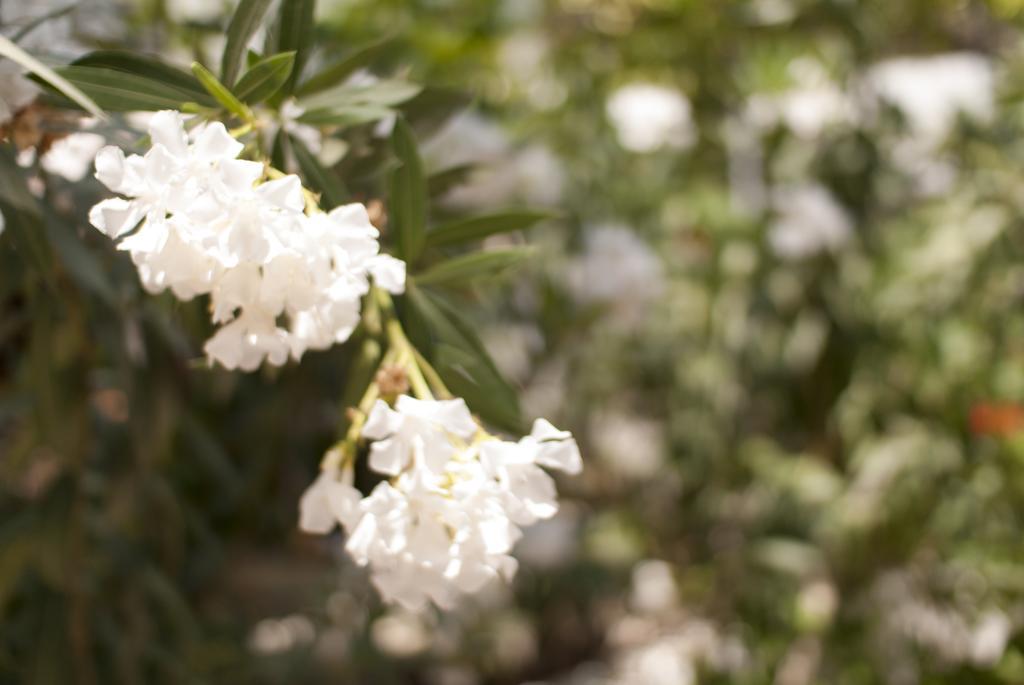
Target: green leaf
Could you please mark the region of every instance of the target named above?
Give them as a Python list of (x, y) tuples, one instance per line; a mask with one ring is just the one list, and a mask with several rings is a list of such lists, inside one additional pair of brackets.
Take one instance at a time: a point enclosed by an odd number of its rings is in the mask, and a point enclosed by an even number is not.
[(465, 182), (469, 176), (477, 166), (473, 164), (468, 163), (458, 165), (436, 172), (428, 177), (428, 190), (430, 197), (436, 197), (444, 195), (450, 190)]
[(370, 106), (391, 107), (412, 99), (423, 90), (421, 86), (399, 79), (390, 79), (367, 85), (341, 85), (301, 99), (297, 104), (307, 110), (334, 109), (357, 106)]
[(74, 225), (48, 214), (45, 224), (45, 233), (54, 250), (72, 279), (78, 287), (99, 297), (108, 307), (115, 308), (117, 304), (115, 290), (107, 272), (100, 264), (93, 253), (85, 247), (80, 237), (74, 234)]
[(323, 109), (308, 111), (297, 118), (299, 122), (315, 126), (332, 125), (344, 127), (353, 126), (374, 122), (390, 116), (395, 112), (389, 108), (372, 105), (355, 105), (336, 109)]
[(241, 118), (247, 120), (252, 118), (252, 114), (244, 104), (206, 68), (198, 62), (193, 62), (192, 71), (206, 90), (226, 109)]
[(0, 56), (10, 59), (38, 77), (94, 116), (105, 119), (105, 115), (97, 103), (64, 76), (43, 64), (27, 53), (5, 36), (0, 35)]
[(487, 422), (515, 433), (523, 433), (523, 427), (515, 392), (508, 387), (500, 377), (490, 372), (478, 357), (460, 348), (441, 343), (436, 350), (436, 368), (446, 385), (453, 394), (466, 400), (469, 407)]
[(292, 51), (296, 52), (294, 67), (290, 76), (283, 88), (284, 94), (291, 94), (301, 74), (309, 55), (314, 29), (314, 16), (315, 0), (282, 0), (278, 28), (276, 52), (285, 52)]
[(421, 86), (395, 79), (368, 85), (344, 85), (330, 89), (300, 100), (297, 104), (306, 111), (298, 120), (304, 123), (315, 125), (329, 125), (350, 126), (377, 121), (394, 113), (393, 107), (413, 97), (421, 90)]
[(167, 64), (156, 58), (142, 54), (119, 50), (100, 50), (88, 54), (72, 62), (73, 66), (108, 69), (135, 75), (168, 85), (177, 90), (190, 93), (191, 100), (203, 105), (212, 106), (214, 102), (191, 73)]
[(552, 213), (534, 210), (511, 210), (505, 212), (471, 218), (445, 224), (427, 233), (426, 242), (428, 246), (438, 247), (459, 244), (482, 239), (491, 235), (526, 229), (538, 222), (553, 217)]
[(58, 69), (59, 74), (78, 87), (105, 109), (112, 111), (154, 111), (164, 109), (181, 109), (183, 103), (195, 100), (196, 95), (194, 91), (180, 89), (147, 77), (107, 68), (76, 66), (69, 66)]
[(13, 153), (13, 146), (0, 146), (0, 200), (10, 206), (31, 214), (39, 215), (39, 204), (35, 197), (29, 192), (23, 171), (17, 163)]
[(389, 201), (390, 225), (397, 240), (398, 255), (409, 264), (414, 264), (421, 252), (424, 245), (427, 216), (427, 187), (422, 163), (412, 131), (404, 119), (398, 118), (395, 124), (391, 140), (393, 151), (401, 165), (391, 173)]
[(227, 38), (221, 65), (221, 81), (234, 85), (248, 44), (259, 28), (261, 23), (273, 0), (242, 0), (231, 19), (226, 34)]
[(420, 325), (428, 334), (427, 339), (416, 344), (429, 344), (436, 362), (436, 368), (451, 391), (458, 396), (464, 397), (472, 409), (489, 422), (512, 431), (522, 431), (517, 392), (502, 376), (475, 331), (474, 325), (466, 319), (458, 308), (439, 295), (409, 283), (404, 300), (412, 315), (407, 323)]
[(324, 167), (316, 157), (306, 146), (302, 141), (294, 137), (290, 137), (290, 141), (293, 152), (308, 186), (321, 194), (322, 205), (325, 210), (334, 208), (344, 203), (348, 197), (348, 193), (341, 180), (333, 170)]
[(259, 103), (268, 99), (278, 91), (288, 78), (293, 69), (295, 52), (288, 52), (271, 56), (255, 63), (239, 80), (234, 89), (236, 96), (241, 100), (247, 103)]
[(472, 103), (472, 98), (465, 93), (457, 90), (446, 88), (435, 88), (431, 87), (423, 90), (415, 97), (405, 103), (401, 108), (404, 115), (416, 132), (422, 139), (428, 137), (440, 129), (455, 114), (468, 106)]
[(415, 282), (421, 285), (461, 285), (485, 276), (490, 278), (525, 261), (533, 252), (532, 248), (526, 246), (471, 253), (459, 256), (443, 262), (414, 277)]
[(42, 217), (39, 203), (28, 191), (23, 171), (17, 164), (9, 146), (1, 146), (0, 151), (0, 210), (4, 218), (5, 228), (0, 245), (0, 249), (12, 248), (17, 253), (19, 263), (26, 265), (46, 282), (51, 288), (55, 287), (52, 271), (52, 254), (50, 246), (44, 237), (41, 222)]
[(303, 96), (313, 94), (340, 84), (358, 69), (370, 63), (394, 43), (395, 39), (392, 35), (356, 49), (338, 62), (326, 68), (309, 79), (296, 89), (296, 95)]
[(284, 169), (288, 166), (288, 162), (290, 150), (290, 137), (282, 128), (276, 133), (271, 150), (271, 165), (278, 169)]
[(339, 428), (341, 435), (350, 423), (347, 414), (348, 408), (357, 406), (370, 383), (374, 380), (382, 354), (380, 344), (372, 338), (366, 338), (362, 343), (355, 358), (349, 365), (346, 371), (347, 379), (341, 400), (342, 424)]

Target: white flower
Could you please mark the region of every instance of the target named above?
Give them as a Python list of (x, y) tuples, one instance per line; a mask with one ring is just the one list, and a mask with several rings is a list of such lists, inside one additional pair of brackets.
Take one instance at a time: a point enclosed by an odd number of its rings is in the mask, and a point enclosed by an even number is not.
[(820, 63), (812, 59), (804, 57), (793, 60), (788, 67), (788, 71), (794, 82), (792, 87), (780, 93), (759, 93), (751, 97), (747, 105), (745, 118), (756, 126), (766, 128), (782, 122), (797, 136), (804, 139), (814, 139), (830, 126), (838, 124), (854, 124), (858, 118), (856, 103), (833, 81)]
[(362, 204), (352, 204), (308, 215), (300, 179), (293, 175), (262, 182), (264, 164), (237, 159), (243, 148), (218, 121), (198, 127), (186, 135), (182, 114), (165, 110), (150, 117), (149, 131), (153, 146), (144, 156), (128, 156), (115, 147), (105, 147), (96, 155), (96, 177), (112, 190), (128, 197), (103, 200), (90, 211), (90, 222), (105, 234), (120, 241), (118, 247), (130, 253), (146, 290), (156, 293), (169, 288), (182, 300), (208, 293), (213, 322), (221, 326), (204, 347), (209, 359), (231, 369), (253, 370), (265, 361), (278, 366), (310, 349), (325, 349), (348, 338), (360, 320), (360, 300), (368, 291), (372, 276), (383, 289), (397, 293), (404, 289), (405, 263), (379, 253), (378, 234)]
[(666, 146), (683, 150), (693, 145), (696, 139), (689, 100), (680, 92), (674, 89), (650, 83), (631, 83), (617, 89), (609, 98), (606, 105), (606, 112), (616, 130), (620, 144), (628, 150), (635, 152), (650, 152)]
[(558, 430), (544, 419), (538, 419), (534, 424), (532, 432), (517, 443), (489, 441), (480, 445), (480, 452), (486, 473), (498, 482), (505, 507), (511, 519), (520, 525), (529, 525), (540, 519), (551, 518), (558, 510), (554, 480), (540, 466), (561, 470), (572, 475), (578, 474), (582, 468), (581, 456), (577, 445), (568, 432)]
[(540, 418), (530, 435), (515, 443), (501, 441), (485, 434), (470, 415), (463, 400), (420, 400), (402, 395), (393, 409), (378, 401), (368, 418), (361, 436), (372, 439), (369, 467), (392, 478), (379, 484), (353, 508), (354, 494), (348, 482), (327, 470), (302, 496), (300, 527), (309, 532), (328, 533), (337, 521), (348, 534), (346, 549), (357, 563), (371, 568), (371, 579), (384, 600), (417, 612), (432, 602), (443, 609), (452, 607), (460, 595), (475, 593), (495, 578), (511, 579), (519, 565), (509, 554), (522, 533), (519, 527), (554, 515), (558, 508), (554, 483), (540, 466), (576, 473), (583, 467), (578, 448), (570, 433), (558, 430)]
[(339, 523), (348, 530), (358, 521), (361, 495), (352, 485), (353, 471), (350, 467), (341, 470), (337, 469), (324, 470), (303, 495), (300, 501), (300, 529), (306, 532), (322, 534), (328, 533)]
[(900, 57), (880, 62), (871, 68), (867, 75), (867, 81), (880, 96), (900, 109), (907, 118), (913, 134), (928, 144), (937, 144), (950, 132), (958, 114), (964, 113), (982, 122), (990, 121), (994, 113), (994, 75), (991, 61), (982, 55), (971, 53), (951, 53), (920, 57)]
[(408, 467), (414, 456), (418, 454), (426, 466), (436, 473), (443, 473), (452, 452), (451, 435), (467, 441), (475, 434), (478, 428), (463, 400), (431, 401), (420, 400), (404, 395), (397, 400), (395, 410), (391, 410), (385, 402), (378, 400), (370, 414), (363, 429), (363, 436), (375, 440), (371, 448), (369, 465), (373, 470), (389, 475), (396, 475)]
[(826, 251), (836, 251), (848, 242), (853, 232), (852, 220), (827, 189), (819, 185), (804, 185), (778, 189), (774, 194), (773, 203), (780, 216), (770, 228), (768, 239), (774, 253), (782, 259), (797, 260)]
[(97, 153), (105, 142), (104, 137), (98, 134), (86, 132), (76, 132), (57, 140), (40, 159), (41, 165), (47, 172), (61, 176), (72, 183), (82, 180), (88, 172)]

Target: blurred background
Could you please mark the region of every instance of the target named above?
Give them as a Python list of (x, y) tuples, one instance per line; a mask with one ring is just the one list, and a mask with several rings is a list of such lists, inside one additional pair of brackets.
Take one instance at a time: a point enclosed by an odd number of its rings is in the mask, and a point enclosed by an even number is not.
[[(84, 164), (51, 160), (50, 193), (78, 232), (33, 273), (0, 240), (0, 683), (322, 683), (686, 685), (693, 683), (890, 685), (1024, 683), (1024, 0), (320, 0), (313, 69), (361, 45), (385, 41), (361, 79), (394, 74), (464, 94), (464, 108), (419, 130), (439, 215), (522, 206), (554, 209), (558, 216), (511, 240), (539, 246), (531, 266), (459, 299), (503, 374), (520, 392), (524, 417), (545, 416), (578, 436), (587, 466), (581, 478), (560, 480), (561, 511), (519, 542), (520, 571), (512, 587), (495, 587), (450, 612), (414, 615), (381, 606), (361, 569), (343, 553), (341, 539), (304, 537), (296, 529), (298, 499), (337, 433), (348, 353), (337, 349), (247, 376), (197, 365), (206, 324), (202, 306), (142, 294), (129, 260), (85, 223), (83, 208), (102, 193)], [(0, 30), (52, 61), (66, 61), (99, 46), (137, 49), (179, 64), (218, 61), (229, 4), (211, 0), (1, 1)], [(352, 143), (319, 150), (344, 177)], [(103, 273), (75, 267), (84, 249)]]

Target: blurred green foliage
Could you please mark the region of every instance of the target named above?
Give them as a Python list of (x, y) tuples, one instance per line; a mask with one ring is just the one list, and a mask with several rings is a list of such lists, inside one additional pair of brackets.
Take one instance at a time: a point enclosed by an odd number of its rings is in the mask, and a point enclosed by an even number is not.
[[(504, 146), (486, 162), (501, 171), (522, 165), (525, 181), (497, 201), (538, 203), (528, 181), (551, 185), (527, 150), (540, 145), (556, 159), (565, 184), (550, 204), (558, 214), (528, 231), (540, 264), (498, 289), (470, 287), (453, 300), (400, 303), (412, 321), (445, 306), (474, 323), (448, 328), (449, 343), (515, 348), (527, 369), (510, 373), (529, 413), (544, 413), (579, 436), (589, 466), (580, 483), (562, 483), (569, 530), (545, 564), (527, 557), (512, 592), (405, 625), (378, 606), (365, 580), (332, 542), (305, 539), (295, 531), (296, 501), (340, 427), (357, 344), (309, 355), (300, 364), (243, 375), (196, 365), (207, 329), (202, 305), (142, 294), (130, 263), (87, 225), (85, 210), (99, 195), (98, 184), (48, 178), (43, 203), (23, 193), (24, 179), (0, 179), (0, 207), (8, 224), (0, 248), (0, 683), (409, 683), (633, 682), (906, 684), (1024, 683), (1024, 313), (1024, 226), (1021, 221), (1024, 150), (1023, 4), (1014, 0), (506, 0), (321, 0), (307, 75), (334, 63), (342, 76), (363, 67), (429, 85), (433, 98), (421, 96), (415, 134), (426, 141), (443, 126), (430, 106), (471, 101), (473, 113), (507, 132)], [(841, 93), (859, 95), (873, 66), (890, 57), (968, 51), (990, 57), (998, 85), (988, 121), (957, 115), (940, 140), (906, 154), (914, 117), (885, 104), (803, 136), (782, 116), (767, 124), (752, 122), (750, 101), (801, 87), (791, 65), (812, 60)], [(692, 144), (640, 152), (624, 147), (607, 104), (618, 88), (633, 83), (654, 83), (684, 93), (692, 107)], [(622, 223), (649, 245), (661, 267), (600, 303), (577, 296), (568, 277), (585, 257), (596, 226)], [(165, 53), (171, 61), (216, 64), (225, 17), (181, 22), (160, 3), (142, 2), (125, 15), (130, 31), (103, 46)], [(778, 188), (809, 184), (826, 189), (847, 217), (850, 236), (840, 247), (789, 259), (770, 237), (788, 208), (772, 201)], [(390, 142), (357, 125), (344, 133), (349, 152), (329, 170), (355, 198), (386, 197)], [(641, 559), (667, 561), (675, 589), (646, 608), (636, 599)], [(436, 197), (473, 176), (428, 143), (423, 156)], [(655, 682), (629, 655), (667, 644), (653, 661), (668, 679)], [(921, 167), (944, 173), (939, 191), (922, 189)], [(430, 217), (438, 225), (464, 216), (441, 202)], [(751, 172), (767, 197), (755, 198), (742, 178)], [(470, 149), (490, 144), (465, 133)], [(694, 625), (714, 635), (700, 643)]]

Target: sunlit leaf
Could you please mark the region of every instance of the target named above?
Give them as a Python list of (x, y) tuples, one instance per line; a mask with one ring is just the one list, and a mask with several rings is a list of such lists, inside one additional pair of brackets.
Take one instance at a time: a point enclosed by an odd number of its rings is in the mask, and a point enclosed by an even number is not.
[(193, 62), (192, 70), (196, 77), (203, 86), (225, 109), (239, 117), (245, 119), (251, 118), (251, 113), (245, 105), (222, 83), (207, 69), (198, 62)]
[(302, 141), (294, 137), (290, 137), (291, 148), (308, 186), (322, 195), (322, 207), (326, 210), (339, 206), (345, 202), (348, 194), (341, 179), (334, 171), (323, 166), (313, 153), (306, 146)]
[(315, 0), (283, 0), (281, 6), (277, 30), (276, 52), (295, 52), (294, 68), (283, 88), (283, 93), (290, 94), (301, 75), (309, 55), (313, 42)]
[(471, 253), (459, 256), (440, 263), (413, 277), (419, 285), (463, 285), (483, 277), (493, 278), (502, 272), (524, 262), (533, 252), (532, 248), (523, 246)]
[(221, 65), (221, 81), (228, 84), (235, 84), (248, 44), (259, 28), (273, 0), (242, 0), (232, 17), (226, 32), (226, 42)]
[(101, 118), (105, 117), (100, 105), (63, 75), (46, 66), (30, 55), (5, 36), (0, 35), (0, 56), (5, 57), (17, 63), (28, 71), (31, 72), (94, 116)]
[(453, 245), (482, 239), (492, 235), (526, 229), (541, 221), (551, 218), (552, 214), (548, 212), (532, 210), (512, 210), (453, 222), (440, 226), (428, 232), (426, 240), (427, 245), (435, 247)]
[(278, 91), (288, 78), (294, 65), (294, 52), (278, 54), (258, 61), (239, 79), (234, 88), (234, 92), (238, 99), (248, 103), (257, 103), (265, 101)]
[(327, 67), (300, 85), (296, 90), (296, 94), (300, 96), (309, 95), (339, 85), (353, 73), (357, 70), (369, 64), (394, 43), (394, 37), (386, 37), (362, 47), (358, 48), (335, 64)]
[(402, 165), (392, 172), (390, 186), (389, 222), (397, 241), (399, 256), (410, 264), (414, 264), (424, 246), (427, 215), (427, 188), (422, 163), (412, 131), (403, 119), (397, 119), (391, 139), (394, 154)]

